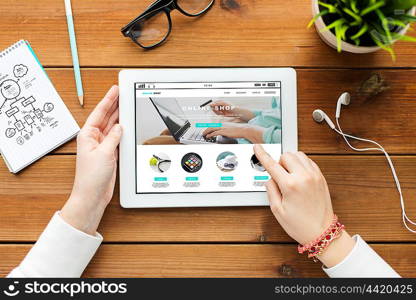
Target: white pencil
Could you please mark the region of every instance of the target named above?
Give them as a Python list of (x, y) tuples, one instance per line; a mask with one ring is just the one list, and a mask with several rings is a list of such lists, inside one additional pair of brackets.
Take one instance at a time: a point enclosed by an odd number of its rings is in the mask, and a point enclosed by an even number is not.
[(73, 62), (74, 73), (76, 84), (77, 92), (80, 104), (82, 107), (84, 104), (84, 94), (83, 90), (81, 74), (80, 69), (78, 54), (74, 25), (72, 13), (71, 0), (65, 0), (65, 7), (67, 19), (68, 28), (70, 43)]

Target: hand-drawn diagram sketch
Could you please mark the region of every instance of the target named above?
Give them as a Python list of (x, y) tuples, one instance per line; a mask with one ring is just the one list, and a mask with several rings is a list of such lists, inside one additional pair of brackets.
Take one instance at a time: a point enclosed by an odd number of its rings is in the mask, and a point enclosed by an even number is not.
[(59, 122), (50, 114), (54, 109), (53, 103), (45, 101), (40, 102), (39, 99), (35, 99), (32, 95), (27, 95), (27, 91), (32, 85), (31, 80), (26, 80), (22, 79), (28, 74), (28, 67), (22, 64), (14, 65), (11, 75), (0, 81), (0, 119), (7, 118), (7, 127), (4, 132), (0, 133), (11, 139), (15, 139), (18, 145), (22, 145), (30, 140), (35, 134), (40, 134), (45, 128), (56, 128)]

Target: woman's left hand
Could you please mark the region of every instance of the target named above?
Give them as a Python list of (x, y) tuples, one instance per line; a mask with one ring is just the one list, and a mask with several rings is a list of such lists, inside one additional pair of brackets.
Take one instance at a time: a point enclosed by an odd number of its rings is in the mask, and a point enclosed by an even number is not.
[(112, 197), (115, 185), (118, 155), (117, 150), (122, 134), (121, 126), (117, 124), (119, 115), (118, 102), (119, 90), (117, 86), (113, 86), (107, 94), (90, 115), (85, 124), (78, 135), (77, 142), (77, 151), (76, 172), (73, 189), (70, 197), (61, 211), (61, 217), (68, 223), (74, 227), (88, 234), (94, 235), (97, 229), (105, 209), (110, 201)]

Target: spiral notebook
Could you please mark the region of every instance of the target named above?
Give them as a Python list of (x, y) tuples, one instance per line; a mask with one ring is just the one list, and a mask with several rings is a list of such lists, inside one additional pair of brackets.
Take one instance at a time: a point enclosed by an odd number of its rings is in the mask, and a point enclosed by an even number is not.
[(10, 172), (16, 173), (61, 145), (75, 137), (80, 129), (73, 117), (54, 87), (28, 42), (21, 40), (0, 53), (0, 148), (1, 154)]

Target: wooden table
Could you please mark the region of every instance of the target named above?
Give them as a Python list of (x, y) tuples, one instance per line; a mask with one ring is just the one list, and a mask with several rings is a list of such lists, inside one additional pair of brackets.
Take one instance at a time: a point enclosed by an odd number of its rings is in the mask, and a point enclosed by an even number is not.
[[(295, 67), (298, 74), (299, 148), (316, 160), (328, 180), (335, 210), (345, 223), (350, 233), (359, 233), (403, 276), (416, 276), (416, 235), (408, 233), (402, 225), (399, 198), (384, 156), (373, 154), (358, 155), (346, 149), (344, 142), (326, 127), (313, 123), (310, 112), (320, 107), (332, 116), (339, 93), (349, 91), (354, 95), (351, 106), (343, 110), (342, 121), (347, 132), (377, 140), (392, 154), (403, 188), (409, 217), (416, 218), (416, 45), (403, 42), (396, 45), (397, 61), (393, 62), (388, 54), (382, 51), (368, 55), (338, 54), (323, 43), (314, 29), (307, 30), (306, 25), (311, 17), (310, 0), (218, 0), (211, 12), (198, 19), (191, 19), (173, 12), (173, 32), (167, 44), (152, 51), (143, 51), (121, 35), (120, 28), (142, 11), (151, 2), (147, 0), (72, 0), (87, 105), (82, 110), (77, 102), (63, 0), (1, 0), (0, 5), (0, 49), (20, 39), (29, 40), (65, 102), (81, 126), (90, 112), (111, 85), (116, 83), (120, 68), (167, 67)], [(99, 229), (106, 239), (84, 275), (94, 277), (174, 277), (178, 276), (263, 277), (324, 277), (320, 266), (297, 254), (295, 244), (283, 231), (267, 208), (122, 209), (119, 204), (118, 188)], [(0, 273), (3, 277), (24, 257), (55, 211), (60, 209), (70, 193), (74, 174), (76, 144), (72, 141), (15, 176), (9, 173), (4, 164), (0, 164)], [(373, 73), (380, 73), (391, 88), (370, 101), (357, 96), (357, 88)]]

